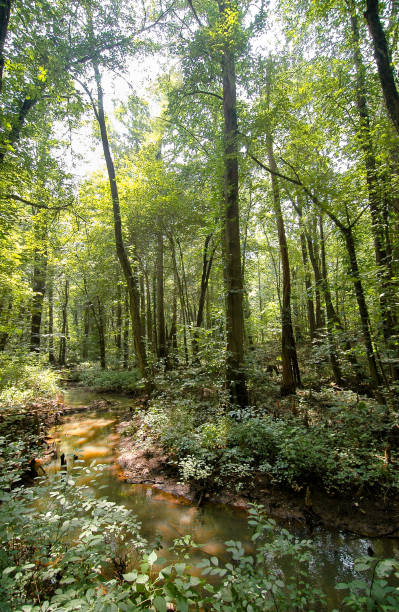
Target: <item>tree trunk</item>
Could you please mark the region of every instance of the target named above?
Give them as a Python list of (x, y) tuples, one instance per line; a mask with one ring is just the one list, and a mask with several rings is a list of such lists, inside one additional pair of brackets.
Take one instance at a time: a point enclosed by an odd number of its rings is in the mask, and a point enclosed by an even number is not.
[(0, 310), (0, 324), (3, 329), (0, 333), (0, 352), (4, 351), (5, 348), (9, 339), (9, 331), (7, 331), (9, 322), (9, 317), (11, 313), (12, 309), (12, 299), (10, 298), (6, 307), (5, 307), (2, 299), (2, 304)]
[(117, 301), (116, 308), (116, 329), (115, 342), (117, 350), (118, 362), (122, 361), (121, 360), (122, 338), (122, 303), (121, 286), (118, 282), (117, 289), (117, 293), (116, 297)]
[(185, 359), (185, 363), (188, 364), (189, 358), (188, 352), (187, 333), (187, 324), (186, 313), (182, 283), (178, 271), (177, 265), (176, 252), (173, 238), (169, 235), (169, 239), (171, 247), (172, 260), (174, 271), (174, 275), (176, 280), (179, 296), (180, 301), (181, 315), (183, 326), (183, 340)]
[(157, 281), (156, 270), (154, 266), (152, 282), (152, 311), (153, 315), (152, 326), (153, 337), (152, 335), (153, 354), (156, 355), (158, 354), (158, 343), (157, 320), (157, 299), (156, 295), (157, 289)]
[(177, 336), (177, 288), (176, 277), (175, 279), (173, 291), (172, 314), (172, 318), (170, 332), (168, 339), (167, 362), (167, 367), (170, 369), (176, 366), (178, 362), (177, 355), (178, 351)]
[(335, 381), (338, 385), (342, 385), (343, 381), (342, 374), (336, 353), (336, 350), (334, 338), (334, 332), (337, 322), (337, 315), (333, 306), (328, 281), (325, 248), (323, 221), (321, 215), (319, 218), (321, 257), (322, 289), (325, 299), (326, 306), (328, 345), (330, 361)]
[(38, 102), (38, 97), (26, 97), (22, 99), (17, 115), (11, 119), (11, 128), (5, 133), (0, 142), (0, 166), (3, 164), (5, 156), (10, 146), (14, 146), (19, 140), (21, 131), (27, 116), (32, 107)]
[(126, 290), (125, 305), (124, 327), (123, 332), (123, 368), (128, 370), (129, 360), (129, 300), (128, 293)]
[(300, 232), (300, 237), (302, 256), (303, 263), (305, 271), (305, 284), (306, 294), (307, 314), (309, 329), (310, 337), (312, 341), (315, 337), (316, 323), (315, 317), (311, 277), (309, 268), (308, 257), (305, 234), (301, 225)]
[[(359, 135), (360, 145), (363, 152), (367, 183), (369, 204), (370, 209), (376, 261), (380, 286), (379, 297), (383, 334), (388, 350), (393, 351), (398, 358), (398, 351), (391, 337), (396, 335), (397, 322), (394, 307), (395, 299), (394, 290), (392, 286), (391, 273), (385, 237), (385, 225), (383, 213), (384, 203), (384, 188), (379, 183), (377, 175), (377, 164), (374, 153), (373, 137), (371, 133), (369, 113), (367, 103), (367, 97), (366, 76), (360, 49), (360, 37), (357, 16), (352, 2), (350, 8), (350, 16), (352, 32), (353, 54), (357, 77), (356, 92), (357, 107), (359, 118)], [(391, 368), (394, 379), (399, 379), (399, 368)], [(374, 9), (378, 10), (378, 2), (367, 2), (371, 5), (376, 5)]]
[(157, 232), (157, 251), (156, 266), (157, 288), (157, 320), (158, 342), (158, 348), (157, 355), (158, 359), (165, 359), (167, 354), (165, 327), (164, 304), (164, 278), (163, 255), (164, 246), (163, 243), (163, 236), (161, 232)]
[(316, 239), (315, 232), (312, 237), (309, 232), (305, 232), (307, 241), (308, 251), (314, 273), (315, 281), (315, 288), (316, 316), (315, 320), (316, 328), (316, 335), (321, 332), (324, 326), (324, 319), (322, 311), (321, 302), (320, 291), (322, 283), (322, 276), (320, 270), (320, 266), (318, 250), (316, 246)]
[(359, 271), (351, 226), (345, 228), (344, 234), (349, 258), (351, 273), (354, 285), (359, 311), (368, 364), (371, 378), (374, 386), (377, 387), (381, 384), (381, 378), (378, 369), (370, 332), (370, 324), (369, 315)]
[(48, 326), (48, 359), (50, 364), (55, 364), (54, 343), (54, 309), (53, 286), (54, 281), (53, 276), (53, 271), (50, 266), (48, 274)]
[(33, 294), (31, 312), (30, 352), (40, 352), (40, 345), (41, 339), (40, 332), (43, 308), (43, 304), (46, 285), (47, 255), (47, 223), (41, 218), (34, 219), (35, 229), (35, 238), (36, 244), (34, 252), (34, 261), (32, 285), (32, 290)]
[(111, 195), (113, 208), (115, 240), (117, 256), (118, 256), (127, 285), (129, 295), (131, 320), (137, 359), (140, 372), (143, 377), (147, 377), (147, 361), (140, 314), (140, 301), (138, 281), (137, 277), (131, 265), (124, 245), (122, 233), (122, 225), (118, 190), (115, 169), (110, 149), (104, 111), (103, 98), (103, 94), (99, 69), (97, 64), (93, 62), (97, 90), (98, 106), (95, 110), (96, 118), (100, 128), (103, 150), (107, 168)]
[(153, 351), (152, 345), (153, 341), (152, 321), (151, 302), (151, 297), (149, 277), (148, 273), (145, 269), (144, 272), (146, 296), (146, 320), (147, 340), (148, 350)]
[[(248, 397), (245, 372), (243, 368), (244, 352), (243, 284), (242, 280), (239, 224), (238, 169), (238, 147), (237, 140), (238, 126), (237, 122), (235, 60), (231, 42), (227, 41), (223, 44), (221, 64), (223, 77), (224, 148), (224, 192), (225, 202), (223, 220), (225, 227), (226, 246), (225, 251), (225, 264), (227, 288), (226, 303), (226, 383), (228, 387), (232, 404), (244, 407), (248, 405)], [(226, 22), (229, 18), (231, 7), (230, 0), (218, 0), (222, 28), (227, 28)]]
[(64, 288), (64, 300), (62, 304), (62, 325), (60, 342), (59, 353), (59, 365), (65, 366), (66, 362), (66, 349), (67, 331), (68, 327), (67, 322), (67, 312), (69, 296), (69, 280), (66, 278)]
[[(297, 387), (301, 387), (301, 383), (291, 316), (291, 285), (289, 259), (284, 223), (281, 207), (279, 186), (276, 174), (271, 175), (273, 198), (273, 202), (276, 219), (277, 228), (282, 268), (283, 295), (281, 312), (282, 326), (282, 374), (281, 395), (284, 396), (290, 394), (295, 393)], [(274, 174), (277, 172), (277, 168), (274, 156), (272, 138), (268, 133), (266, 137), (267, 144), (269, 165)]]
[(215, 249), (213, 249), (208, 260), (208, 252), (209, 244), (212, 238), (212, 233), (211, 235), (206, 236), (203, 253), (203, 260), (201, 281), (199, 302), (198, 307), (196, 321), (196, 328), (193, 334), (193, 340), (192, 344), (193, 356), (196, 357), (198, 353), (198, 342), (199, 338), (198, 329), (202, 327), (205, 301), (208, 285)]
[(106, 368), (106, 357), (105, 334), (105, 330), (104, 315), (103, 306), (98, 296), (97, 298), (98, 304), (98, 331), (99, 335), (100, 355), (100, 364), (102, 369), (105, 370)]
[(395, 82), (394, 71), (386, 38), (379, 16), (378, 8), (378, 0), (367, 0), (366, 4), (367, 9), (364, 15), (366, 19), (373, 44), (375, 58), (384, 98), (387, 109), (392, 122), (397, 133), (399, 136), (399, 93)]
[(4, 50), (5, 42), (6, 40), (9, 22), (11, 5), (11, 0), (0, 0), (0, 93), (2, 92), (3, 78), (3, 72), (5, 63)]
[(85, 303), (84, 310), (84, 328), (83, 332), (82, 353), (82, 357), (83, 361), (87, 361), (88, 357), (88, 343), (90, 327), (90, 312), (89, 305)]

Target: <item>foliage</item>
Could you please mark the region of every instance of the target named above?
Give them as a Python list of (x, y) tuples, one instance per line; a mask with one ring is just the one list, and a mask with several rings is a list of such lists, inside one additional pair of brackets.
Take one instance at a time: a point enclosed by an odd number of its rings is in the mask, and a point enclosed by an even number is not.
[(6, 406), (11, 406), (40, 398), (53, 397), (57, 390), (57, 384), (58, 376), (56, 372), (44, 366), (43, 362), (35, 356), (29, 356), (22, 352), (12, 355), (8, 353), (3, 353), (0, 357), (0, 403)]
[(89, 387), (95, 391), (102, 392), (110, 392), (133, 393), (140, 389), (140, 374), (138, 370), (134, 369), (129, 371), (111, 370), (103, 370), (92, 366), (90, 367), (81, 367), (74, 373), (74, 377), (85, 386)]
[[(262, 410), (254, 408), (225, 412), (222, 395), (218, 398), (216, 391), (205, 401), (201, 399), (204, 389), (198, 388), (193, 378), (179, 387), (175, 381), (173, 390), (168, 373), (164, 382), (170, 391), (160, 393), (157, 398), (151, 401), (148, 410), (140, 415), (140, 428), (135, 425), (134, 434), (151, 451), (151, 440), (157, 439), (178, 465), (180, 474), (187, 481), (208, 487), (233, 487), (238, 490), (245, 486), (252, 486), (254, 474), (259, 474), (271, 484), (285, 486), (298, 491), (310, 486), (319, 486), (331, 494), (349, 494), (354, 492), (363, 495), (378, 491), (386, 495), (396, 495), (399, 489), (399, 481), (395, 467), (397, 456), (395, 432), (398, 418), (397, 411), (388, 412), (386, 407), (366, 398), (360, 399), (352, 392), (338, 392), (328, 389), (303, 395), (292, 413), (292, 399), (284, 403), (277, 401), (278, 409), (269, 401)], [(391, 444), (391, 463), (387, 464), (384, 452), (388, 440)]]

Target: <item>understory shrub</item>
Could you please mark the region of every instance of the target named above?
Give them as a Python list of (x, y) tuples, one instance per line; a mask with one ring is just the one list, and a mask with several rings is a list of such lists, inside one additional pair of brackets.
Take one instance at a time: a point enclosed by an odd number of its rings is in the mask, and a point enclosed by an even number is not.
[(76, 377), (83, 385), (91, 388), (95, 391), (102, 392), (110, 392), (133, 393), (142, 389), (141, 378), (140, 373), (136, 368), (128, 371), (114, 370), (105, 370), (95, 367), (87, 367), (77, 371)]
[(7, 406), (8, 405), (20, 404), (41, 398), (46, 398), (53, 397), (57, 391), (57, 373), (44, 365), (38, 356), (32, 355), (28, 355), (24, 353), (11, 355), (7, 353), (3, 353), (0, 357), (0, 404)]
[[(273, 484), (279, 484), (297, 490), (316, 485), (331, 493), (370, 493), (377, 490), (385, 495), (399, 492), (399, 476), (396, 467), (398, 445), (392, 437), (399, 429), (399, 418), (397, 413), (369, 399), (360, 400), (354, 393), (325, 390), (308, 398), (305, 394), (300, 396), (295, 414), (289, 408), (277, 414), (253, 408), (226, 410), (226, 406), (214, 398), (212, 409), (192, 392), (188, 394), (177, 388), (168, 392), (164, 391), (151, 402), (147, 412), (143, 413), (138, 435), (145, 439), (149, 448), (154, 437), (180, 466), (180, 473), (187, 482), (192, 482), (192, 476), (186, 479), (187, 469), (182, 469), (188, 456), (190, 465), (196, 462), (208, 473), (208, 486), (234, 486), (237, 490), (253, 480), (254, 473), (259, 472)], [(386, 459), (384, 450), (390, 440), (390, 463)]]

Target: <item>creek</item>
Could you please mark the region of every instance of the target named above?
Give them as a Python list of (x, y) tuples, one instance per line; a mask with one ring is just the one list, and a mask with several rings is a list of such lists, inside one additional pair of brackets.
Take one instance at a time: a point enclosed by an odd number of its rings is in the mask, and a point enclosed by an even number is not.
[[(154, 546), (162, 537), (159, 556), (168, 557), (168, 549), (174, 539), (190, 534), (199, 547), (193, 550), (191, 561), (193, 565), (206, 555), (215, 555), (225, 562), (228, 558), (224, 542), (228, 540), (241, 540), (246, 551), (252, 551), (251, 535), (247, 522), (247, 512), (229, 506), (207, 503), (198, 508), (184, 499), (164, 492), (151, 485), (129, 484), (124, 480), (117, 462), (117, 451), (118, 437), (116, 426), (120, 417), (127, 412), (132, 403), (131, 399), (113, 394), (101, 394), (73, 387), (64, 392), (65, 405), (77, 410), (66, 413), (63, 423), (50, 431), (57, 448), (57, 459), (45, 468), (47, 472), (54, 472), (60, 469), (60, 457), (63, 453), (69, 467), (75, 463), (74, 458), (83, 459), (82, 470), (75, 483), (90, 486), (96, 496), (103, 497), (131, 509), (142, 523), (142, 535)], [(305, 527), (296, 526), (284, 525), (301, 538), (311, 538), (315, 549), (311, 570), (311, 581), (327, 594), (330, 609), (339, 605), (340, 593), (335, 590), (333, 585), (339, 582), (347, 582), (354, 578), (354, 559), (367, 554), (370, 546), (378, 558), (395, 557), (399, 556), (399, 541), (390, 539), (370, 539), (356, 537), (341, 531), (316, 528), (310, 536)], [(100, 400), (112, 401), (112, 405), (93, 410), (89, 405)], [(106, 463), (106, 468), (100, 471), (87, 471), (87, 467)], [(86, 404), (89, 408), (85, 410), (78, 410)]]

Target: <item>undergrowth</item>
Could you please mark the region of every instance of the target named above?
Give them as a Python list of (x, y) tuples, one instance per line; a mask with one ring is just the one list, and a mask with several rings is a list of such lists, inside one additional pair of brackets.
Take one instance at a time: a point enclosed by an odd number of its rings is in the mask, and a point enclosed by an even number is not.
[(272, 397), (259, 408), (231, 409), (222, 386), (198, 366), (187, 370), (180, 384), (176, 372), (157, 378), (158, 391), (146, 410), (140, 414), (141, 425), (137, 430), (137, 420), (132, 428), (137, 441), (150, 450), (154, 441), (159, 442), (175, 463), (182, 479), (192, 485), (210, 489), (232, 487), (237, 491), (256, 482), (255, 476), (270, 484), (288, 487), (296, 491), (312, 486), (317, 486), (332, 494), (347, 494), (370, 495), (377, 492), (387, 496), (399, 493), (398, 457), (399, 437), (399, 414), (369, 398), (360, 398), (353, 392), (326, 388), (317, 393), (301, 392), (296, 399), (280, 400)]
[(26, 353), (16, 354), (4, 353), (0, 355), (0, 405), (6, 406), (8, 405), (23, 404), (41, 398), (50, 398), (54, 396), (57, 391), (57, 380), (58, 376), (56, 372), (45, 366), (45, 365), (37, 355), (27, 355)]
[(83, 385), (88, 387), (97, 392), (109, 392), (132, 393), (142, 390), (141, 378), (140, 373), (137, 369), (123, 371), (119, 370), (103, 370), (90, 364), (82, 364), (74, 371), (72, 376), (74, 381), (79, 382)]

